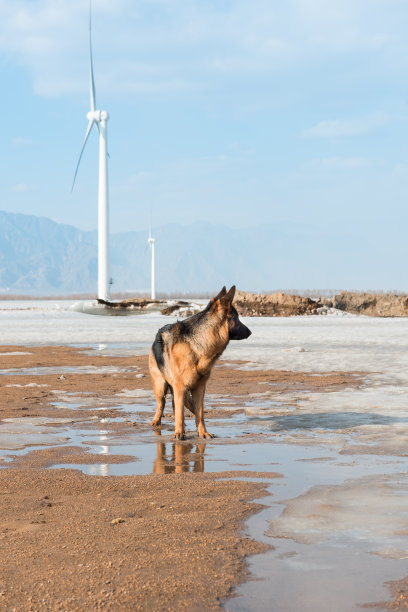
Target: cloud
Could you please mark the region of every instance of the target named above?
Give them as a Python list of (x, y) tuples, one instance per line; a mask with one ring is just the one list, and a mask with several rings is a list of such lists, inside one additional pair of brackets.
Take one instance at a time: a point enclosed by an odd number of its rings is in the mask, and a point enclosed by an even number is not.
[(332, 170), (336, 171), (353, 170), (358, 170), (374, 166), (382, 165), (383, 161), (374, 161), (361, 157), (328, 157), (324, 158), (316, 158), (302, 164), (301, 168), (304, 170)]
[(301, 136), (305, 138), (326, 138), (333, 139), (369, 133), (389, 123), (390, 119), (385, 113), (377, 112), (358, 118), (327, 120), (321, 121), (316, 125), (301, 132)]
[(32, 140), (28, 138), (17, 137), (12, 139), (11, 143), (14, 148), (24, 148), (32, 146), (33, 142)]
[[(370, 52), (383, 49), (392, 43), (390, 35), (390, 26), (394, 29), (393, 16), (390, 17), (388, 0), (329, 0), (294, 0), (293, 4), (301, 24), (299, 32), (307, 38), (308, 46), (331, 53), (355, 54), (359, 51)], [(394, 3), (395, 17), (398, 12), (398, 6), (404, 11), (403, 0)]]
[[(229, 82), (259, 81), (277, 74), (286, 75), (297, 71), (303, 66), (324, 64), (328, 56), (338, 58), (378, 53), (383, 65), (381, 69), (386, 74), (393, 62), (407, 56), (405, 32), (401, 24), (406, 22), (406, 8), (403, 0), (393, 0), (393, 11), (389, 10), (389, 0), (289, 0), (282, 2), (276, 0), (235, 0), (231, 2), (215, 2), (211, 0), (190, 0), (186, 2), (171, 0), (93, 0), (93, 29), (94, 61), (98, 91), (132, 95), (227, 87)], [(27, 69), (32, 77), (34, 90), (39, 95), (46, 96), (85, 93), (88, 86), (88, 3), (81, 0), (0, 0), (0, 53)]]
[(23, 183), (17, 183), (12, 186), (12, 191), (16, 193), (25, 193), (32, 192), (35, 188), (31, 185), (30, 185)]
[(160, 164), (154, 169), (140, 171), (129, 176), (127, 181), (121, 185), (120, 190), (125, 193), (138, 193), (148, 194), (150, 199), (159, 201), (163, 198), (175, 193), (180, 194), (197, 190), (197, 185), (221, 184), (226, 180), (231, 180), (231, 176), (237, 180), (248, 175), (248, 169), (253, 161), (253, 151), (245, 148), (238, 143), (232, 143), (227, 152), (212, 155), (188, 158), (181, 158), (170, 160)]

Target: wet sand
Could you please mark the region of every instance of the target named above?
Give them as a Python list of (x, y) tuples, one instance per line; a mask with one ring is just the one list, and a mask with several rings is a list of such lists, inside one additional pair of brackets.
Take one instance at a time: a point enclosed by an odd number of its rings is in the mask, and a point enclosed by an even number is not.
[(0, 487), (2, 502), (0, 509), (0, 609), (5, 610), (204, 610), (219, 609), (221, 601), (229, 595), (232, 587), (247, 576), (245, 556), (265, 551), (265, 545), (241, 535), (243, 520), (262, 506), (248, 501), (261, 497), (265, 487), (257, 482), (221, 481), (207, 474), (183, 474), (125, 477), (105, 477), (87, 476), (72, 470), (0, 470)]
[[(98, 403), (105, 408), (110, 403), (113, 407), (126, 398), (126, 392), (151, 391), (147, 356), (126, 357), (101, 355), (94, 351), (69, 347), (42, 347), (2, 346), (0, 350), (0, 386), (2, 398), (1, 418), (32, 416), (55, 416), (55, 404), (59, 394), (75, 394), (76, 401), (81, 402), (81, 397), (88, 400), (91, 395), (95, 398), (95, 409), (89, 409), (85, 406), (75, 409), (75, 416), (85, 418), (110, 416), (109, 410), (97, 411)], [(221, 360), (214, 370), (207, 387), (207, 394), (219, 395), (228, 400), (264, 393), (270, 390), (277, 392), (306, 391), (310, 393), (356, 387), (362, 383), (364, 373), (346, 372), (310, 373), (270, 370), (244, 369), (246, 362)], [(58, 418), (72, 417), (72, 410), (58, 408)], [(152, 414), (154, 405), (152, 398)], [(220, 415), (226, 414), (221, 410)], [(222, 405), (222, 400), (217, 404)]]
[[(389, 584), (393, 597), (391, 601), (387, 602), (383, 602), (378, 604), (374, 604), (371, 608), (382, 607), (387, 610), (408, 610), (408, 577), (404, 578), (404, 579), (396, 581), (391, 581)], [(371, 606), (367, 606), (368, 608)]]
[[(279, 468), (260, 472), (249, 468), (244, 458), (235, 470), (226, 469), (204, 474), (205, 444), (196, 437), (193, 425), (189, 427), (185, 443), (172, 443), (170, 455), (167, 448), (173, 426), (171, 408), (166, 409), (163, 428), (157, 432), (156, 452), (150, 476), (90, 476), (71, 469), (45, 469), (54, 466), (130, 465), (129, 473), (136, 474), (139, 459), (130, 444), (121, 448), (118, 441), (151, 435), (149, 423), (154, 407), (146, 356), (125, 357), (81, 348), (0, 346), (0, 384), (2, 401), (0, 411), (0, 466), (0, 488), (4, 502), (0, 511), (0, 533), (2, 553), (0, 560), (0, 609), (33, 610), (61, 609), (72, 610), (94, 609), (191, 610), (218, 609), (236, 585), (249, 578), (246, 557), (268, 550), (268, 543), (245, 537), (244, 520), (263, 507), (251, 501), (266, 495), (268, 482), (280, 482)], [(231, 440), (222, 434), (229, 420), (243, 415), (246, 402), (260, 401), (271, 392), (280, 395), (281, 406), (290, 405), (294, 394), (302, 396), (356, 389), (365, 383), (365, 372), (297, 372), (253, 369), (245, 362), (225, 360), (218, 364), (208, 386), (207, 413), (218, 436), (212, 443), (227, 454)], [(233, 444), (273, 441), (277, 432), (252, 430), (243, 425)], [(394, 602), (379, 605), (378, 609), (408, 609), (407, 596), (400, 582)], [(75, 444), (63, 435), (66, 426), (85, 435), (86, 443)], [(120, 450), (101, 455), (101, 443)]]

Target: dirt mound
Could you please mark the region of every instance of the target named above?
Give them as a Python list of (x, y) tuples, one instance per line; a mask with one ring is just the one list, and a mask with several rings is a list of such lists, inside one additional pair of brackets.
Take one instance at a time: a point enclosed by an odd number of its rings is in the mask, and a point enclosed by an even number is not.
[(332, 307), (349, 313), (377, 317), (404, 317), (408, 316), (408, 297), (394, 294), (378, 294), (347, 292), (343, 292), (333, 297), (330, 301)]
[(271, 295), (250, 293), (241, 291), (237, 291), (233, 302), (239, 314), (243, 316), (289, 316), (317, 314), (317, 309), (322, 305), (309, 298), (281, 293), (269, 294)]

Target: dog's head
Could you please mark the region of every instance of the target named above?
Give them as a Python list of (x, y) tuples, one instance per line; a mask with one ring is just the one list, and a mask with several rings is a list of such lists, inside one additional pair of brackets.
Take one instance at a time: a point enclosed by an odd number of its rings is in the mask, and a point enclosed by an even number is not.
[(227, 319), (228, 327), (229, 340), (240, 340), (248, 338), (252, 332), (240, 321), (237, 310), (235, 308), (232, 304), (236, 289), (234, 284), (227, 293), (225, 285), (218, 295), (213, 298), (210, 302), (211, 306), (221, 310), (225, 315)]

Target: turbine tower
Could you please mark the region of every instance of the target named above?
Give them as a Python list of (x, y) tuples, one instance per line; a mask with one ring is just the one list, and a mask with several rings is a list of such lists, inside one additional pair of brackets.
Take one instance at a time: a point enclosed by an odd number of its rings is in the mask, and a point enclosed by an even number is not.
[(99, 168), (98, 191), (98, 299), (109, 300), (109, 245), (108, 241), (109, 231), (108, 206), (108, 168), (107, 159), (108, 155), (107, 150), (107, 123), (109, 116), (107, 111), (96, 109), (94, 76), (93, 69), (91, 28), (91, 5), (90, 3), (89, 24), (89, 42), (90, 64), (90, 111), (86, 114), (89, 121), (84, 140), (76, 168), (71, 190), (73, 190), (79, 167), (87, 141), (93, 126), (96, 125), (99, 133)]
[(148, 242), (150, 247), (151, 253), (151, 299), (156, 299), (155, 282), (155, 240), (152, 236), (151, 229), (151, 225), (149, 229), (149, 233)]

